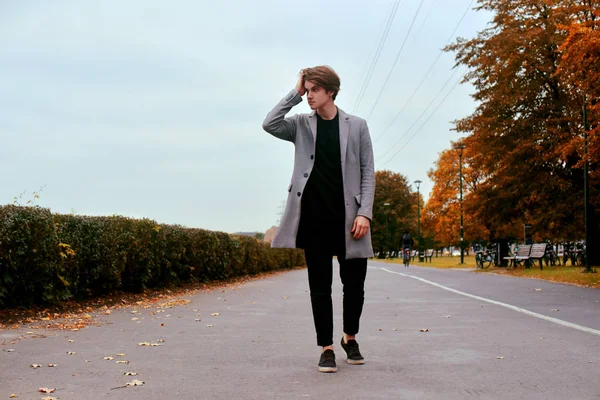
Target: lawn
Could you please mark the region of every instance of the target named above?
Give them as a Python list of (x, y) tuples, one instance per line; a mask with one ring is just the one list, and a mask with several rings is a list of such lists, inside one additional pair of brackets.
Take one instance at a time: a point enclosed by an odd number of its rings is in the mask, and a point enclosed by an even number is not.
[[(475, 271), (479, 273), (492, 273), (527, 278), (539, 279), (596, 288), (600, 288), (600, 267), (593, 267), (599, 273), (582, 273), (584, 267), (574, 267), (570, 266), (562, 267), (544, 267), (543, 271), (539, 269), (539, 265), (536, 261), (535, 266), (528, 269), (521, 266), (515, 269), (503, 267), (495, 268), (489, 268)], [(460, 257), (455, 256), (433, 257), (431, 262), (420, 262), (416, 259), (411, 261), (411, 265), (446, 269), (457, 268), (476, 268), (475, 257), (471, 255), (464, 258), (465, 264), (460, 264)], [(379, 261), (396, 264), (403, 264), (402, 259), (378, 260)]]
[[(431, 258), (432, 262), (419, 262), (417, 257), (410, 262), (411, 265), (427, 267), (440, 268), (446, 269), (451, 268), (474, 268), (476, 267), (474, 254), (469, 256), (465, 255), (464, 260), (464, 264), (460, 264), (460, 256), (445, 256), (435, 257), (435, 255)], [(403, 264), (402, 258), (393, 258), (395, 259), (375, 260), (390, 263), (399, 264)]]

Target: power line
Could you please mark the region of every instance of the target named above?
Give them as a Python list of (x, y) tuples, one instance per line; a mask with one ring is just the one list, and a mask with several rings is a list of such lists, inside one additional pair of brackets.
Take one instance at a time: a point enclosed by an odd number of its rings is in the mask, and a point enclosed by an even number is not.
[(388, 36), (391, 27), (401, 0), (396, 0), (391, 9), (388, 15), (385, 28), (383, 33), (368, 71), (360, 90), (354, 105), (352, 113), (355, 113), (361, 102), (365, 94), (378, 61)]
[(437, 111), (445, 101), (453, 90), (454, 90), (463, 79), (466, 75), (466, 73), (461, 76), (461, 77), (453, 86), (444, 97), (440, 103), (423, 123), (419, 128), (409, 139), (388, 161), (382, 165), (386, 165), (394, 159), (412, 140), (422, 129), (429, 121), (431, 118)]
[[(439, 52), (436, 58), (419, 84), (400, 110), (394, 117), (389, 125), (374, 139), (373, 143), (376, 143), (393, 125), (396, 121), (399, 116), (403, 113), (407, 106), (419, 90), (428, 77), (439, 60), (444, 52), (443, 47)], [(471, 8), (474, 1), (475, 0), (471, 0), (468, 6), (465, 10), (457, 24), (446, 42), (445, 47), (450, 43), (465, 17)]]
[(413, 123), (399, 139), (382, 155), (378, 158), (381, 159), (383, 158), (393, 150), (421, 119), (435, 102), (439, 97), (451, 81), (458, 70), (455, 69), (438, 92), (427, 106), (423, 110), (421, 113)]
[(408, 31), (406, 35), (399, 51), (396, 56), (395, 60), (391, 68), (381, 89), (377, 97), (376, 101), (371, 110), (367, 118), (367, 120), (370, 118), (379, 101), (386, 86), (391, 76), (400, 56), (405, 45), (416, 20), (420, 10), (425, 0), (421, 0), (418, 8), (414, 16)]

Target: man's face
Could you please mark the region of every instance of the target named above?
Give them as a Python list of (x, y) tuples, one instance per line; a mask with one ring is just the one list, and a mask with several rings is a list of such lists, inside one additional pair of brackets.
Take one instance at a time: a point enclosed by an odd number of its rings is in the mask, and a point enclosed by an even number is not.
[(323, 88), (309, 81), (305, 81), (305, 87), (307, 95), (307, 98), (309, 105), (312, 110), (316, 110), (321, 108), (328, 103), (333, 101), (332, 98), (333, 92), (328, 92)]

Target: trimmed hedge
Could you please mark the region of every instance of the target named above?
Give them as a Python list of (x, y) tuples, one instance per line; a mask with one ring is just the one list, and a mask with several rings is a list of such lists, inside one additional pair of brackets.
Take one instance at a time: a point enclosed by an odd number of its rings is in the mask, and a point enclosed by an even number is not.
[(253, 238), (159, 223), (148, 219), (135, 219), (118, 216), (96, 217), (54, 214), (42, 207), (0, 206), (0, 306), (56, 304), (70, 298), (81, 299), (108, 293), (116, 290), (139, 292), (146, 288), (166, 287), (190, 281), (211, 281), (304, 265), (303, 253), (294, 249), (273, 249)]

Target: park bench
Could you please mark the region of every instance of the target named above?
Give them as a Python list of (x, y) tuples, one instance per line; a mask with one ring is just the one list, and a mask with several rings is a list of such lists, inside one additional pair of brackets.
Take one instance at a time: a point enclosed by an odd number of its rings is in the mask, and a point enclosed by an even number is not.
[(424, 256), (425, 261), (427, 261), (427, 258), (429, 258), (429, 262), (432, 262), (432, 259), (434, 251), (433, 249), (429, 249), (425, 251)]
[(540, 268), (541, 269), (543, 269), (543, 257), (544, 259), (546, 253), (547, 245), (546, 243), (537, 243), (532, 245), (531, 250), (526, 263), (526, 267), (529, 268), (530, 266), (530, 261), (533, 260), (539, 260)]
[(512, 264), (515, 268), (523, 261), (527, 261), (528, 260), (532, 245), (521, 245), (520, 247), (519, 245), (517, 252), (513, 255), (512, 256), (504, 257), (505, 260), (509, 260), (510, 261), (509, 268)]

